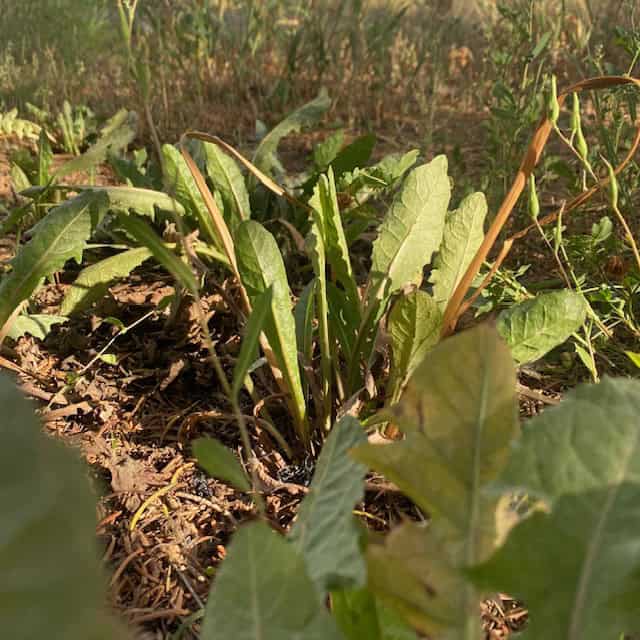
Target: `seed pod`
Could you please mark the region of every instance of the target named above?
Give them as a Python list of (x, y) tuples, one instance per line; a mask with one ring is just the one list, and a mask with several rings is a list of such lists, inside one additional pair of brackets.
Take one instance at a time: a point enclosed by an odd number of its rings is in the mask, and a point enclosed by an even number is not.
[(552, 74), (551, 81), (551, 94), (549, 99), (548, 108), (548, 116), (551, 121), (554, 125), (557, 123), (560, 113), (560, 106), (558, 101), (557, 92), (557, 83), (556, 76)]
[(581, 125), (579, 125), (576, 131), (575, 142), (578, 153), (583, 162), (588, 163), (588, 148), (582, 129)]
[(610, 200), (611, 208), (616, 211), (618, 207), (619, 187), (617, 177), (614, 170), (612, 165), (605, 159), (604, 160), (607, 167), (610, 181), (609, 188)]
[(571, 133), (575, 135), (581, 127), (581, 119), (579, 98), (577, 93), (573, 93), (571, 121), (570, 120)]
[(531, 173), (529, 181), (529, 212), (531, 219), (535, 221), (538, 217), (540, 212), (540, 206), (536, 188), (535, 176)]

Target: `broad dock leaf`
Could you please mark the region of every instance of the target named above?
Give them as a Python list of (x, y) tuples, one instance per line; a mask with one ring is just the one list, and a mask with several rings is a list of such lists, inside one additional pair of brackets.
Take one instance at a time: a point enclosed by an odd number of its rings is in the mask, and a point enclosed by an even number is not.
[(366, 441), (366, 435), (358, 420), (350, 416), (346, 416), (334, 425), (321, 451), (309, 492), (301, 504), (297, 518), (289, 535), (295, 547), (305, 558), (308, 573), (322, 597), (329, 591), (338, 588), (351, 588), (364, 586), (366, 575), (363, 557), (360, 548), (360, 533), (352, 513), (354, 507), (364, 496), (363, 482), (366, 472), (366, 467), (350, 458), (348, 453), (351, 448)]
[(10, 329), (7, 334), (8, 337), (15, 340), (27, 334), (39, 339), (44, 340), (51, 330), (54, 325), (66, 323), (69, 319), (63, 316), (46, 314), (24, 314), (18, 316), (12, 323)]
[(466, 197), (461, 203), (458, 209), (447, 214), (445, 221), (443, 240), (438, 252), (433, 261), (434, 268), (430, 280), (433, 285), (433, 295), (439, 306), (443, 311), (455, 289), (482, 242), (484, 235), (483, 226), (487, 211), (487, 202), (483, 193), (475, 193)]
[[(482, 325), (439, 343), (416, 370), (395, 410), (395, 422), (406, 434), (405, 440), (386, 445), (367, 445), (354, 449), (354, 458), (383, 473), (434, 520), (428, 528), (420, 530), (413, 524), (405, 524), (382, 545), (372, 547), (369, 556), (370, 583), (383, 592), (387, 601), (425, 633), (452, 625), (448, 638), (480, 638), (480, 626), (477, 616), (478, 597), (473, 588), (466, 584), (458, 570), (481, 562), (490, 554), (497, 542), (496, 512), (499, 498), (485, 490), (507, 464), (511, 442), (518, 431), (514, 365), (508, 348), (490, 327)], [(428, 589), (431, 578), (437, 582), (437, 590)], [(432, 565), (431, 574), (425, 570)]]
[(306, 571), (303, 558), (293, 545), (261, 521), (242, 526), (236, 533), (214, 583), (206, 607), (206, 613), (200, 639), (205, 640), (319, 640), (342, 640), (341, 635), (323, 603), (319, 602), (314, 586)]
[(497, 327), (500, 334), (511, 347), (513, 358), (520, 364), (531, 362), (539, 359), (551, 350), (566, 341), (585, 321), (587, 310), (587, 304), (581, 295), (570, 290), (564, 290), (555, 292), (540, 294), (536, 298), (516, 304), (503, 311), (498, 318)]

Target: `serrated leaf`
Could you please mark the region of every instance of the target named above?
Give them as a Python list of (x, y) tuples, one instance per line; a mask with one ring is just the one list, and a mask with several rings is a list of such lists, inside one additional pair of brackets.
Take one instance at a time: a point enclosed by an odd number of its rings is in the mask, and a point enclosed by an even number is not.
[(252, 310), (247, 322), (239, 354), (234, 367), (232, 393), (237, 397), (248, 373), (250, 367), (256, 359), (260, 337), (271, 309), (273, 294), (271, 286), (254, 299)]
[(348, 456), (349, 449), (366, 441), (366, 434), (357, 419), (345, 415), (332, 429), (323, 446), (308, 494), (300, 506), (296, 520), (290, 532), (290, 538), (296, 548), (304, 557), (309, 575), (315, 584), (319, 594), (325, 595), (330, 589), (364, 587), (366, 573), (359, 542), (360, 534), (352, 513), (355, 504), (363, 499), (364, 491), (363, 483), (367, 468)]
[(398, 395), (414, 372), (430, 350), (439, 342), (442, 322), (442, 314), (433, 297), (421, 290), (417, 290), (405, 296), (401, 296), (391, 309), (387, 322), (387, 331), (391, 337), (392, 369), (390, 380), (390, 392), (388, 396), (394, 401), (398, 400)]
[(566, 341), (583, 323), (586, 317), (587, 309), (586, 303), (581, 295), (569, 290), (541, 294), (533, 299), (518, 303), (503, 311), (498, 317), (497, 326), (498, 331), (511, 348), (514, 360), (521, 364), (538, 360), (551, 350)]
[(194, 178), (184, 158), (178, 149), (172, 145), (166, 144), (162, 147), (165, 174), (164, 179), (167, 190), (184, 206), (186, 210), (198, 223), (209, 241), (220, 247), (221, 243), (218, 238), (212, 219)]
[(203, 144), (206, 160), (207, 172), (214, 186), (222, 197), (225, 220), (234, 234), (239, 224), (251, 216), (249, 196), (245, 183), (244, 177), (234, 160), (217, 145), (205, 142)]
[(273, 296), (270, 313), (265, 326), (265, 333), (284, 377), (291, 396), (291, 405), (298, 428), (306, 432), (307, 428), (306, 415), (306, 405), (303, 394), (297, 356), (298, 348), (296, 340), (295, 323), (292, 312), (291, 296), (283, 259), (274, 237), (260, 224), (251, 220), (242, 223), (238, 229), (235, 248), (242, 282), (252, 302), (269, 287), (273, 287)]
[(326, 90), (322, 89), (318, 96), (312, 101), (307, 103), (289, 115), (275, 127), (262, 139), (253, 157), (253, 164), (263, 172), (269, 175), (275, 172), (284, 174), (284, 170), (277, 156), (277, 148), (282, 138), (294, 132), (299, 132), (302, 128), (315, 125), (322, 117), (331, 105), (331, 101)]
[(166, 247), (162, 240), (157, 234), (143, 219), (132, 216), (127, 216), (119, 214), (119, 224), (128, 232), (142, 245), (149, 250), (156, 259), (163, 266), (189, 291), (193, 293), (198, 291), (198, 284), (196, 279), (188, 265), (184, 262), (172, 251)]
[(105, 295), (108, 289), (117, 279), (125, 277), (152, 255), (149, 249), (141, 247), (122, 252), (99, 261), (83, 269), (67, 292), (61, 304), (60, 311), (61, 315), (68, 316), (86, 309)]
[(256, 522), (240, 528), (234, 537), (208, 599), (203, 627), (200, 636), (202, 640), (284, 640), (340, 640), (342, 636), (324, 607), (318, 600), (313, 584), (307, 574), (303, 558), (292, 545), (262, 522)]
[(44, 340), (51, 330), (52, 327), (57, 324), (63, 324), (69, 320), (63, 316), (43, 314), (31, 314), (29, 315), (19, 315), (12, 324), (7, 334), (11, 339), (16, 340), (24, 335), (28, 334), (38, 339)]
[(252, 489), (244, 469), (235, 455), (225, 446), (217, 440), (210, 438), (199, 438), (192, 442), (193, 453), (197, 460), (199, 465), (212, 477), (222, 480), (228, 483), (239, 490), (247, 492)]
[[(637, 539), (640, 526), (640, 484), (634, 483), (613, 484), (609, 487), (560, 496), (550, 514), (537, 512), (513, 528), (504, 545), (485, 563), (468, 573), (481, 588), (496, 588), (525, 599), (530, 614), (525, 638), (532, 640), (601, 640), (605, 638), (617, 639), (640, 629), (640, 608), (637, 604), (637, 573), (640, 569), (640, 546)], [(636, 598), (622, 602), (614, 595), (626, 593), (631, 588), (635, 588)]]
[[(367, 445), (356, 448), (353, 453), (356, 459), (381, 472), (434, 519), (422, 541), (409, 524), (398, 537), (412, 542), (393, 543), (393, 538), (379, 550), (383, 560), (375, 564), (380, 584), (385, 584), (386, 599), (424, 632), (429, 633), (443, 626), (453, 625), (452, 638), (481, 637), (477, 618), (477, 595), (465, 583), (456, 570), (479, 563), (489, 555), (497, 542), (496, 510), (499, 499), (486, 489), (507, 464), (511, 442), (518, 430), (514, 365), (508, 348), (490, 327), (482, 325), (441, 342), (416, 370), (395, 410), (395, 422), (406, 434), (405, 440), (386, 445)], [(438, 596), (449, 603), (447, 607), (426, 605), (433, 600), (422, 583), (430, 574), (423, 575), (417, 568), (423, 548), (437, 551)], [(472, 619), (477, 625), (477, 633), (463, 636), (461, 631)], [(387, 562), (391, 553), (396, 562)]]
[(450, 298), (482, 242), (484, 237), (483, 227), (487, 212), (487, 202), (483, 193), (475, 193), (466, 197), (461, 203), (459, 209), (447, 214), (445, 221), (443, 239), (438, 253), (435, 257), (433, 263), (434, 269), (431, 275), (430, 281), (433, 285), (433, 295), (440, 308), (444, 310)]
[(68, 640), (114, 640), (128, 637), (108, 614), (104, 605), (106, 588), (95, 542), (95, 499), (87, 484), (87, 473), (74, 452), (44, 435), (28, 403), (21, 398), (8, 378), (0, 375), (0, 403), (3, 408), (3, 418), (0, 422), (0, 486), (2, 490), (2, 516), (0, 520), (0, 579), (3, 595), (0, 599), (0, 617), (4, 634), (16, 640), (30, 640), (34, 638), (56, 637)]
[(74, 259), (80, 264), (87, 241), (104, 215), (107, 204), (104, 194), (88, 193), (66, 201), (54, 209), (34, 227), (32, 239), (20, 249), (12, 262), (12, 271), (4, 277), (0, 283), (0, 328), (4, 325), (15, 309), (21, 302), (29, 298), (42, 278), (62, 268), (69, 259)]

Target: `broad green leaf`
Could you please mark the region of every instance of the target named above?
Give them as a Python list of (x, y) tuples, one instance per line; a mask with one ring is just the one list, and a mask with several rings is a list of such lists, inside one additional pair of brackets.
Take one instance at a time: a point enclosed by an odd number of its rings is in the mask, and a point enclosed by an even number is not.
[(384, 299), (408, 284), (419, 284), (422, 280), (422, 268), (430, 262), (433, 254), (439, 247), (442, 241), (445, 218), (450, 197), (450, 184), (447, 172), (447, 160), (445, 156), (438, 156), (429, 163), (415, 169), (410, 173), (379, 228), (378, 236), (373, 246), (371, 274), (369, 286), (371, 299)]
[(209, 241), (219, 247), (220, 243), (211, 217), (193, 176), (183, 156), (175, 146), (166, 143), (162, 148), (165, 174), (164, 179), (166, 189), (183, 205), (188, 213), (196, 220)]
[(322, 603), (318, 601), (314, 586), (306, 572), (304, 560), (290, 543), (262, 522), (256, 522), (240, 528), (235, 535), (208, 599), (203, 627), (200, 636), (201, 640), (331, 640), (340, 640), (342, 636)]
[(531, 362), (539, 359), (551, 350), (566, 341), (585, 321), (587, 310), (586, 302), (581, 295), (570, 290), (564, 290), (555, 292), (540, 294), (536, 298), (516, 304), (502, 312), (498, 318), (497, 327), (500, 334), (511, 347), (513, 358), (520, 364)]
[[(616, 484), (599, 489), (561, 496), (554, 505), (551, 514), (536, 512), (512, 529), (506, 543), (485, 563), (468, 573), (479, 586), (490, 589), (500, 589), (525, 600), (529, 613), (529, 620), (525, 636), (528, 640), (596, 640), (632, 637), (640, 628), (640, 609), (637, 598), (637, 577), (640, 570), (640, 485), (636, 482)], [(621, 599), (624, 592), (635, 592), (634, 599)], [(636, 396), (640, 392), (636, 384)]]
[(37, 314), (19, 315), (11, 325), (10, 329), (7, 334), (10, 338), (15, 340), (27, 334), (39, 339), (44, 340), (51, 330), (54, 325), (66, 323), (68, 318), (59, 315)]
[[(499, 498), (487, 490), (487, 485), (496, 478), (507, 464), (511, 442), (518, 430), (515, 368), (508, 348), (490, 327), (482, 325), (443, 341), (433, 349), (426, 360), (417, 368), (395, 410), (395, 423), (407, 434), (404, 440), (385, 445), (367, 445), (354, 449), (354, 458), (381, 472), (433, 518), (433, 523), (419, 536), (413, 525), (404, 525), (395, 544), (392, 537), (372, 553), (379, 553), (369, 563), (369, 576), (378, 575), (376, 583), (384, 587), (386, 600), (426, 633), (450, 624), (457, 628), (451, 638), (480, 638), (477, 617), (478, 597), (455, 570), (482, 562), (497, 544), (496, 512)], [(417, 570), (420, 562), (426, 567), (429, 560), (420, 557), (425, 551), (437, 550), (434, 571), (441, 576), (435, 594), (442, 599), (436, 608), (426, 605), (434, 599), (419, 581), (429, 578)], [(477, 633), (462, 635), (467, 624), (477, 625)]]
[(74, 452), (44, 435), (30, 405), (21, 398), (9, 378), (0, 375), (0, 403), (3, 408), (3, 418), (0, 422), (0, 483), (1, 491), (0, 544), (0, 583), (3, 587), (0, 602), (0, 617), (4, 636), (17, 640), (29, 640), (37, 638), (63, 638), (67, 640), (124, 640), (126, 633), (107, 613), (105, 605), (106, 582), (102, 573), (95, 536), (95, 511), (96, 497), (91, 494), (87, 481), (87, 472)]
[(265, 327), (266, 320), (271, 310), (273, 291), (270, 286), (262, 293), (255, 298), (252, 310), (247, 322), (243, 339), (240, 351), (234, 367), (232, 392), (236, 398), (244, 383), (250, 367), (257, 358), (257, 354), (260, 336)]
[(250, 203), (244, 177), (234, 160), (215, 144), (203, 142), (206, 161), (207, 172), (214, 186), (221, 195), (223, 203), (223, 209), (226, 221), (234, 234), (238, 226), (243, 220), (250, 218)]
[(68, 316), (86, 309), (105, 295), (110, 285), (120, 278), (128, 276), (134, 269), (151, 256), (150, 250), (145, 247), (141, 247), (125, 251), (104, 259), (83, 269), (67, 292), (61, 304), (60, 311), (61, 315)]
[(150, 251), (159, 263), (163, 266), (188, 290), (193, 293), (198, 291), (198, 284), (196, 279), (189, 266), (178, 257), (175, 253), (165, 246), (162, 240), (152, 228), (143, 219), (132, 216), (126, 216), (121, 214), (119, 217), (119, 224), (128, 232), (142, 245)]
[(352, 513), (353, 508), (364, 496), (364, 479), (367, 468), (349, 457), (348, 453), (351, 448), (366, 441), (366, 435), (358, 420), (350, 416), (346, 416), (334, 425), (321, 451), (309, 492), (300, 506), (296, 520), (290, 532), (290, 538), (296, 548), (304, 557), (309, 575), (322, 597), (330, 590), (346, 587), (351, 588), (364, 586), (366, 575), (364, 563), (360, 548), (360, 533)]
[(251, 488), (249, 481), (245, 472), (237, 457), (233, 454), (229, 448), (225, 446), (217, 440), (210, 438), (199, 438), (192, 442), (193, 453), (199, 464), (210, 476), (227, 482), (234, 487), (242, 491), (248, 492)]
[[(634, 380), (604, 378), (598, 385), (582, 385), (568, 393), (558, 406), (550, 408), (524, 424), (521, 438), (516, 442), (508, 465), (500, 479), (500, 488), (522, 489), (551, 504), (563, 494), (574, 494), (616, 485), (626, 482), (640, 484), (640, 383)], [(606, 425), (606, 437), (603, 437), (603, 425)]]
[(273, 286), (273, 296), (270, 314), (266, 322), (265, 333), (291, 395), (291, 403), (297, 428), (303, 431), (303, 437), (307, 438), (306, 404), (303, 395), (297, 354), (298, 348), (296, 340), (295, 323), (292, 311), (291, 296), (283, 259), (274, 237), (260, 224), (249, 219), (239, 226), (236, 239), (236, 251), (239, 270), (243, 284), (252, 303), (258, 296), (269, 288)]
[(366, 192), (385, 190), (394, 187), (415, 163), (420, 154), (416, 149), (403, 154), (389, 154), (373, 166), (364, 168), (357, 168), (342, 175), (339, 181), (340, 189), (354, 195)]
[(277, 156), (277, 148), (282, 138), (292, 133), (300, 131), (304, 127), (313, 126), (319, 121), (331, 105), (331, 100), (324, 88), (314, 100), (302, 106), (288, 116), (268, 133), (261, 141), (253, 157), (253, 163), (262, 171), (268, 175), (285, 172)]
[(56, 207), (34, 227), (32, 239), (20, 249), (12, 262), (12, 270), (0, 281), (0, 328), (4, 325), (19, 304), (30, 297), (42, 278), (62, 268), (69, 259), (74, 259), (80, 264), (87, 241), (104, 215), (107, 203), (104, 194), (86, 193), (67, 201)]
[(483, 225), (487, 212), (487, 202), (483, 193), (474, 193), (465, 198), (458, 209), (447, 214), (446, 218), (442, 243), (433, 263), (434, 268), (430, 280), (433, 285), (433, 296), (440, 307), (443, 311), (482, 242), (484, 237)]
[(56, 170), (54, 177), (58, 179), (76, 172), (86, 171), (99, 164), (105, 162), (108, 154), (125, 148), (134, 140), (136, 133), (136, 129), (134, 120), (132, 115), (128, 122), (122, 122), (120, 126), (107, 128), (97, 142), (93, 145), (83, 154), (74, 158), (66, 163)]
[(417, 290), (405, 296), (401, 296), (391, 309), (387, 323), (387, 331), (391, 337), (392, 367), (388, 397), (394, 402), (398, 400), (399, 394), (420, 363), (424, 360), (425, 356), (439, 341), (442, 322), (442, 314), (433, 297), (421, 290)]
[(349, 394), (355, 392), (360, 385), (360, 361), (367, 362), (372, 351), (378, 322), (385, 312), (390, 296), (409, 284), (421, 284), (424, 266), (430, 262), (433, 254), (441, 244), (445, 218), (450, 197), (450, 184), (447, 172), (447, 161), (445, 156), (438, 156), (429, 163), (413, 170), (408, 176), (379, 228), (378, 236), (373, 245), (372, 262), (366, 297), (367, 303), (348, 377)]

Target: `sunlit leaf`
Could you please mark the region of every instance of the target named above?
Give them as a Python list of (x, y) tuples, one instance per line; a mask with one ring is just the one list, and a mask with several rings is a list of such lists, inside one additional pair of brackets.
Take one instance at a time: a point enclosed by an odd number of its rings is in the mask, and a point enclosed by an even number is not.
[(44, 340), (51, 330), (52, 327), (57, 324), (62, 324), (68, 321), (66, 317), (57, 315), (39, 314), (30, 314), (28, 315), (20, 315), (13, 321), (9, 330), (7, 336), (15, 340), (27, 334), (39, 339)]

